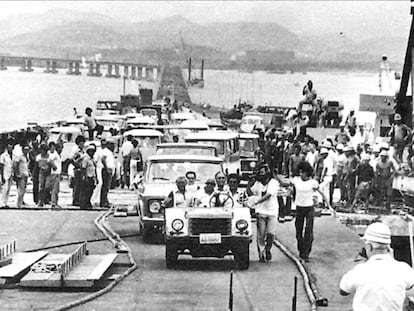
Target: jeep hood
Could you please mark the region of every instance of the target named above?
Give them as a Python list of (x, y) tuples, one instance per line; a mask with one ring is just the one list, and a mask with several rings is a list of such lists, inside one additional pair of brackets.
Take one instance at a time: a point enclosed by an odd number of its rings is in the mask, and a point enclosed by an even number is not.
[(145, 183), (144, 187), (146, 188), (142, 194), (144, 196), (164, 197), (167, 197), (170, 192), (175, 189), (175, 183), (171, 183), (167, 182), (165, 183)]
[(187, 214), (189, 218), (233, 218), (233, 210), (229, 209), (219, 208), (194, 208), (188, 210), (188, 214)]

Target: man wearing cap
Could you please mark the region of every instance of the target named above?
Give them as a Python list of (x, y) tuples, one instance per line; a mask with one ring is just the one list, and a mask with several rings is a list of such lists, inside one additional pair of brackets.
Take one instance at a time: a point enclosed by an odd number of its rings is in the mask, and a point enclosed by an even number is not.
[(373, 182), (375, 176), (374, 171), (370, 164), (369, 165), (370, 158), (369, 154), (363, 154), (361, 157), (361, 163), (359, 163), (356, 169), (355, 176), (356, 174), (357, 182), (358, 186), (356, 192), (355, 197), (352, 203), (351, 208), (353, 210), (357, 202), (361, 197), (365, 197), (366, 202), (365, 202), (368, 207), (368, 198)]
[(410, 290), (414, 287), (414, 270), (407, 263), (395, 260), (390, 254), (391, 234), (390, 229), (384, 224), (376, 222), (368, 226), (363, 237), (368, 260), (364, 263), (360, 263), (342, 277), (339, 286), (341, 295), (346, 296), (354, 293), (353, 306), (353, 311), (402, 311), (405, 298), (414, 301)]
[(391, 128), (389, 135), (391, 138), (390, 144), (394, 146), (397, 159), (401, 162), (402, 160), (403, 152), (406, 145), (408, 144), (410, 135), (411, 135), (411, 130), (407, 125), (402, 123), (402, 118), (400, 114), (396, 113), (394, 116), (394, 123)]
[(347, 203), (350, 204), (353, 202), (355, 195), (356, 180), (355, 171), (360, 161), (357, 155), (353, 146), (347, 146), (344, 148), (344, 152), (346, 157), (346, 164), (344, 167), (343, 182), (344, 180), (347, 190)]
[(396, 169), (394, 163), (389, 159), (388, 154), (384, 149), (380, 154), (380, 161), (377, 162), (376, 167), (376, 188), (377, 196), (376, 200), (377, 205), (381, 205), (385, 197), (386, 203), (386, 208), (390, 210), (390, 206), (392, 194), (392, 183), (393, 179)]

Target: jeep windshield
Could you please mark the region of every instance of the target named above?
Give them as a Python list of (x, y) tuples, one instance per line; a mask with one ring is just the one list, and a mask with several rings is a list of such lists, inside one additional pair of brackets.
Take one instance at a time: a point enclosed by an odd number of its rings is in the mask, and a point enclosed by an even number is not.
[(176, 154), (189, 155), (213, 156), (215, 156), (215, 149), (213, 148), (200, 148), (184, 146), (182, 147), (172, 147), (158, 148), (156, 154), (159, 155), (172, 155)]
[(140, 136), (135, 136), (134, 139), (135, 139), (139, 142), (138, 143), (139, 148), (155, 148), (157, 144), (161, 143), (160, 142), (160, 138), (158, 136), (152, 137), (147, 137), (149, 136), (144, 137)]
[(214, 178), (214, 176), (218, 171), (222, 171), (222, 167), (220, 163), (204, 162), (150, 162), (148, 169), (148, 181), (167, 181), (174, 182), (178, 176), (185, 176), (186, 172), (190, 171), (194, 171), (197, 177), (196, 180), (203, 182), (210, 178)]
[[(188, 140), (188, 142), (195, 143), (199, 142), (200, 143), (214, 146), (216, 149), (217, 150), (217, 154), (222, 155), (224, 154), (224, 141), (222, 140)], [(186, 141), (187, 143), (187, 140)]]
[(240, 149), (243, 151), (249, 152), (253, 152), (256, 150), (257, 146), (255, 143), (255, 140), (251, 139), (247, 139), (239, 138)]

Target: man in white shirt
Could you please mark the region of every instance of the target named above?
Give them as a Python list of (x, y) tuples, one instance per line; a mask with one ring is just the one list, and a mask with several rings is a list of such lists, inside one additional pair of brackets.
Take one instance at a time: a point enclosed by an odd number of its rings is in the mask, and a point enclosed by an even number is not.
[(51, 194), (51, 202), (52, 208), (60, 207), (58, 204), (58, 199), (60, 188), (60, 181), (62, 169), (62, 161), (60, 156), (62, 149), (62, 145), (57, 145), (53, 142), (49, 142), (49, 158), (56, 168), (51, 170), (51, 174), (48, 176)]
[[(110, 204), (108, 200), (108, 193), (111, 187), (112, 176), (114, 175), (115, 171), (115, 160), (113, 152), (114, 148), (113, 143), (109, 142), (104, 142), (104, 146), (102, 152), (102, 161), (103, 165), (102, 174), (102, 178), (103, 182), (101, 190), (100, 207), (110, 207)], [(101, 144), (102, 146), (102, 141)]]
[(30, 150), (30, 146), (24, 146), (22, 149), (22, 155), (18, 156), (14, 158), (14, 174), (16, 179), (17, 189), (17, 208), (21, 208), (23, 204), (23, 201), (26, 190), (27, 182), (29, 175), (29, 159), (28, 154)]
[(204, 207), (209, 208), (210, 206), (210, 200), (214, 192), (216, 184), (215, 180), (212, 178), (208, 178), (210, 179), (207, 179), (204, 187), (198, 190), (194, 193), (193, 201), (194, 203), (194, 207)]
[(8, 201), (13, 175), (13, 165), (12, 156), (13, 146), (11, 142), (10, 141), (7, 145), (6, 149), (0, 156), (0, 165), (1, 183), (3, 186), (1, 207), (8, 207)]
[(340, 282), (340, 294), (344, 296), (354, 293), (353, 306), (353, 311), (402, 311), (405, 297), (414, 302), (414, 297), (412, 291), (414, 287), (414, 270), (407, 263), (395, 260), (390, 254), (391, 234), (390, 229), (384, 224), (377, 222), (368, 226), (364, 235), (365, 247), (368, 259), (366, 262), (359, 264), (343, 276)]
[(132, 143), (133, 137), (132, 135), (128, 135), (126, 139), (123, 143), (120, 150), (122, 158), (123, 158), (123, 174), (122, 178), (123, 184), (129, 187), (130, 183), (130, 169), (131, 151), (132, 151), (134, 147)]
[(259, 168), (254, 185), (250, 180), (247, 186), (246, 193), (250, 196), (254, 196), (258, 198), (253, 204), (251, 208), (255, 208), (257, 223), (257, 245), (260, 262), (268, 261), (272, 259), (271, 250), (274, 240), (277, 220), (279, 207), (277, 198), (277, 194), (279, 190), (279, 182), (273, 178), (269, 168), (266, 164)]

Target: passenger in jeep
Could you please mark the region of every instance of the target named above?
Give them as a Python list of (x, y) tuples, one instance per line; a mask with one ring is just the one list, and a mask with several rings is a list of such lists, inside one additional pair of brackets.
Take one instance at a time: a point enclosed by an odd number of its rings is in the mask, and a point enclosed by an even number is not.
[(185, 176), (179, 176), (176, 180), (176, 189), (170, 192), (166, 200), (164, 201), (163, 206), (164, 208), (179, 207), (185, 207), (190, 206), (192, 199), (191, 195), (186, 189), (187, 180), (186, 180)]
[(213, 178), (209, 178), (206, 182), (204, 188), (200, 189), (199, 190), (195, 192), (193, 199), (193, 206), (196, 207), (206, 207), (206, 208), (210, 207), (210, 200), (212, 195), (213, 195), (216, 184), (215, 180)]

